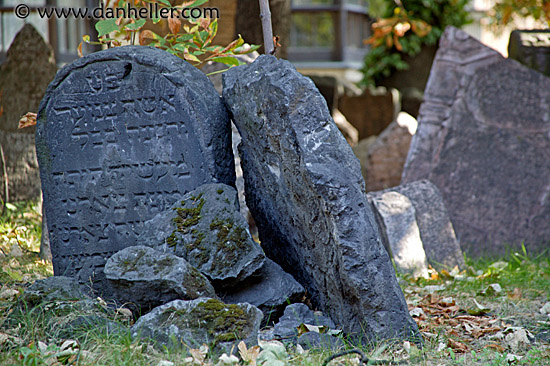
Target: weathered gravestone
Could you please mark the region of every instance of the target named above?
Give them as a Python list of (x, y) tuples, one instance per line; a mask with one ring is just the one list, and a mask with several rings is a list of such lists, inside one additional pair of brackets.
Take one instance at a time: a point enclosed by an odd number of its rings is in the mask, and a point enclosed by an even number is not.
[[(438, 271), (443, 269), (450, 271), (456, 266), (460, 269), (464, 268), (464, 260), (462, 251), (440, 193), (436, 186), (427, 180), (422, 180), (376, 192), (369, 192), (367, 196), (372, 204), (380, 227), (385, 246), (390, 247), (395, 262), (400, 268), (399, 259), (411, 263), (413, 259), (418, 258), (412, 268), (423, 268), (427, 271), (427, 262)], [(402, 252), (400, 249), (409, 249), (409, 253)]]
[(398, 271), (409, 274), (415, 277), (421, 277), (428, 278), (427, 264), (427, 260), (420, 236), (420, 232), (415, 216), (416, 212), (414, 207), (410, 200), (404, 195), (393, 191), (386, 192), (375, 192), (378, 194), (369, 194), (369, 200), (373, 206), (381, 233), (382, 240), (393, 259)]
[(240, 149), (244, 174), (247, 203), (257, 223), (262, 246), (268, 255), (296, 278), (308, 291), (316, 305), (330, 316), (345, 332), (372, 338), (408, 337), (418, 335), (417, 326), (409, 315), (406, 304), (387, 253), (381, 244), (373, 215), (364, 193), (364, 184), (357, 159), (332, 120), (325, 101), (309, 78), (300, 75), (290, 63), (272, 56), (262, 55), (251, 65), (233, 68), (225, 73), (223, 95), (242, 137)]
[(421, 107), (418, 130), (412, 140), (403, 175), (402, 184), (426, 178), (439, 187), (463, 250), (473, 257), (487, 253), (498, 255), (506, 253), (507, 248), (516, 249), (525, 241), (527, 249), (534, 252), (546, 249), (550, 238), (550, 164), (550, 79), (512, 60), (505, 59), (497, 52), (485, 46), (458, 29), (449, 26), (442, 37), (425, 93), (425, 101)]
[(548, 76), (550, 76), (550, 30), (514, 30), (510, 35), (508, 50), (509, 58), (516, 60), (523, 64)]
[(416, 119), (407, 113), (400, 111), (397, 117), (376, 139), (367, 149), (363, 148), (353, 149), (361, 164), (361, 168), (364, 179), (367, 192), (380, 190), (396, 186), (400, 183), (403, 170), (412, 137), (416, 131), (417, 125)]
[(53, 257), (54, 274), (77, 277), (81, 283), (93, 282), (96, 289), (110, 292), (102, 270), (107, 258), (123, 248), (137, 244), (136, 239), (143, 230), (143, 223), (168, 208), (185, 193), (204, 183), (219, 182), (234, 185), (235, 174), (230, 138), (230, 122), (220, 97), (204, 74), (184, 61), (159, 49), (129, 46), (105, 50), (80, 59), (62, 69), (48, 88), (39, 110), (36, 143)]
[[(31, 24), (26, 24), (17, 34), (7, 53), (6, 61), (0, 66), (0, 105), (2, 109), (0, 113), (0, 144), (4, 150), (9, 186), (9, 201), (15, 201), (36, 199), (40, 197), (40, 178), (34, 143), (35, 126), (17, 130), (20, 117), (28, 112), (36, 112), (47, 86), (53, 79), (57, 71), (52, 48), (44, 42), (41, 36)], [(0, 173), (0, 187), (4, 187), (4, 176)]]

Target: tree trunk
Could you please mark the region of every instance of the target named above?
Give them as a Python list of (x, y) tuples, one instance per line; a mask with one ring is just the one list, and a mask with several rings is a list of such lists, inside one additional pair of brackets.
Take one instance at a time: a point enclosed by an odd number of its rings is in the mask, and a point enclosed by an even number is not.
[[(258, 0), (237, 0), (236, 31), (236, 35), (241, 34), (245, 41), (252, 44), (264, 44), (260, 15), (260, 9)], [(291, 9), (290, 4), (290, 0), (269, 0), (274, 36), (280, 36), (279, 42), (282, 46), (277, 48), (276, 55), (282, 58), (287, 58), (287, 48), (290, 42)], [(263, 47), (259, 52), (264, 53)]]

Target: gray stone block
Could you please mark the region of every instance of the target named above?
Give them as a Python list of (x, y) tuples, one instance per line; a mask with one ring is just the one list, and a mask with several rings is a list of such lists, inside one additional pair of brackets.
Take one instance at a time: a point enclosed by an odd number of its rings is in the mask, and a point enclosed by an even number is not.
[(422, 179), (429, 179), (440, 191), (462, 248), (469, 256), (504, 255), (510, 250), (520, 250), (523, 242), (530, 253), (547, 250), (550, 236), (550, 199), (548, 182), (550, 178), (549, 151), (550, 137), (550, 79), (510, 59), (505, 59), (497, 52), (485, 46), (459, 29), (448, 27), (442, 37), (426, 89), (420, 112), (418, 129), (412, 140), (403, 175), (402, 184)]
[(217, 351), (228, 352), (242, 340), (249, 345), (256, 344), (260, 323), (263, 315), (260, 310), (249, 304), (234, 304), (228, 305), (216, 299), (201, 298), (189, 301), (176, 300), (156, 308), (149, 313), (139, 318), (131, 329), (133, 338), (151, 338), (160, 349), (164, 346), (170, 349), (177, 349), (198, 348), (205, 343)]
[(107, 260), (104, 270), (106, 277), (113, 286), (115, 299), (120, 303), (130, 304), (134, 310), (148, 311), (155, 307), (173, 300), (191, 300), (201, 297), (216, 297), (214, 289), (205, 276), (183, 259), (172, 254), (159, 252), (149, 247), (141, 246), (132, 246), (119, 251)]
[(247, 302), (259, 308), (264, 314), (264, 324), (274, 322), (278, 320), (288, 302), (298, 302), (303, 296), (305, 290), (291, 275), (283, 271), (281, 267), (270, 259), (266, 259), (265, 263), (259, 271), (247, 281), (234, 289), (227, 292), (218, 293), (225, 303), (242, 303)]
[(307, 289), (315, 305), (324, 311), (348, 332), (368, 338), (384, 338), (418, 336), (417, 326), (410, 316), (387, 252), (381, 244), (375, 220), (364, 193), (364, 185), (359, 164), (351, 149), (333, 122), (324, 99), (310, 79), (299, 74), (289, 62), (262, 54), (252, 65), (234, 67), (224, 74), (223, 96), (242, 137), (240, 152), (244, 172), (247, 203), (258, 226), (262, 246), (268, 256), (279, 264)]
[(253, 241), (248, 231), (248, 225), (239, 212), (237, 192), (234, 188), (223, 184), (212, 183), (203, 185), (185, 195), (170, 209), (162, 213), (147, 223), (148, 230), (140, 237), (140, 242), (163, 251), (170, 252), (185, 259), (193, 266), (210, 279), (215, 288), (219, 291), (232, 287), (245, 280), (261, 268), (265, 260), (265, 256), (261, 247)]

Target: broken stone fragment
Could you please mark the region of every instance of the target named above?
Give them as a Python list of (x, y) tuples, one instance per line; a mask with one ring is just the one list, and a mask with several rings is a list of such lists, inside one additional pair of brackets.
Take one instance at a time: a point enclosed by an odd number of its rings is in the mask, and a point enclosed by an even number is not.
[(209, 298), (201, 298), (189, 301), (176, 300), (156, 308), (149, 313), (139, 318), (131, 330), (133, 338), (148, 338), (154, 341), (157, 347), (167, 346), (169, 349), (196, 348), (205, 343), (217, 351), (228, 352), (232, 346), (236, 346), (241, 340), (250, 345), (256, 343), (261, 320), (263, 316), (262, 312), (254, 306), (246, 303), (228, 305), (218, 300)]
[(283, 271), (281, 267), (270, 259), (266, 258), (265, 264), (258, 272), (247, 281), (236, 288), (224, 293), (218, 293), (225, 303), (239, 303), (246, 302), (258, 307), (264, 314), (264, 325), (268, 322), (276, 322), (279, 318), (288, 302), (294, 302), (299, 301), (304, 294), (304, 288), (289, 274)]
[(119, 302), (132, 304), (139, 309), (148, 311), (155, 307), (176, 299), (190, 300), (202, 297), (216, 297), (214, 289), (206, 277), (184, 259), (168, 253), (163, 253), (146, 246), (132, 246), (118, 252), (107, 260), (104, 272), (107, 278), (112, 284), (115, 299)]
[(398, 271), (412, 275), (414, 277), (421, 277), (428, 278), (427, 258), (423, 247), (421, 238), (415, 215), (415, 210), (410, 200), (404, 195), (398, 192), (387, 191), (368, 194), (369, 200), (373, 206), (378, 222), (383, 242), (393, 259)]
[(158, 215), (147, 223), (149, 230), (145, 235), (141, 237), (140, 241), (162, 251), (170, 252), (185, 259), (192, 265), (209, 278), (216, 289), (221, 289), (233, 286), (249, 277), (263, 265), (265, 258), (262, 248), (251, 238), (246, 220), (240, 214), (238, 204), (237, 191), (233, 188), (223, 184), (214, 183), (203, 185), (187, 194), (170, 209)]
[(427, 263), (439, 271), (443, 269), (450, 271), (457, 266), (461, 270), (464, 266), (464, 260), (462, 251), (438, 188), (428, 180), (420, 180), (381, 191), (368, 193), (367, 197), (373, 206), (379, 226), (382, 231), (382, 237), (385, 245), (391, 253), (398, 269), (416, 276), (427, 276)]

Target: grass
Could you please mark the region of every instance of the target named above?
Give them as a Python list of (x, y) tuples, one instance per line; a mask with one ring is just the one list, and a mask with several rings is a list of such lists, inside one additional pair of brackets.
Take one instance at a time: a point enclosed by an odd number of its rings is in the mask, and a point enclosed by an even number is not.
[[(406, 360), (412, 365), (546, 365), (550, 363), (550, 344), (529, 338), (550, 330), (550, 316), (540, 313), (539, 309), (550, 300), (550, 255), (534, 257), (523, 251), (498, 259), (467, 259), (467, 269), (462, 272), (431, 272), (431, 279), (414, 279), (404, 276), (398, 276), (407, 301), (426, 342), (422, 351), (406, 341), (383, 342), (367, 348), (346, 341), (347, 350), (357, 347), (375, 359)], [(74, 331), (68, 336), (62, 323), (56, 327), (55, 306), (23, 311), (15, 318), (16, 300), (29, 284), (38, 279), (53, 275), (51, 264), (40, 260), (38, 251), (41, 231), (39, 206), (35, 201), (11, 205), (0, 221), (0, 365), (58, 365), (67, 364), (90, 365), (224, 365), (236, 363), (223, 363), (207, 349), (177, 352), (156, 348), (146, 342), (133, 339), (129, 331), (110, 332), (104, 327), (84, 327)], [(268, 344), (264, 348), (257, 365), (321, 365), (333, 352), (327, 349), (307, 350), (290, 346), (282, 350)], [(356, 356), (346, 356), (333, 361), (329, 365), (358, 365)], [(125, 326), (129, 325), (129, 320), (112, 314), (113, 321)], [(499, 284), (501, 292), (483, 293), (491, 284)], [(251, 349), (249, 354), (253, 360), (260, 349)], [(10, 313), (15, 322), (7, 322)], [(241, 365), (247, 364), (239, 357)]]

